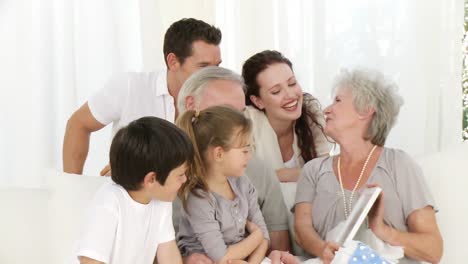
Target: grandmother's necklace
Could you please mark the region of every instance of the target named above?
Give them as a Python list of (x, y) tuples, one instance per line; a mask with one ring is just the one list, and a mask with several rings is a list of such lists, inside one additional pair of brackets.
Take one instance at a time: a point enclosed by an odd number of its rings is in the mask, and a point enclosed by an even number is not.
[(355, 191), (357, 188), (366, 169), (368, 163), (373, 153), (377, 146), (378, 145), (374, 145), (367, 157), (365, 162), (363, 166), (358, 179), (351, 193), (351, 195), (349, 201), (349, 208), (347, 203), (341, 175), (341, 169), (340, 156), (338, 156), (337, 166), (340, 185), (342, 193), (344, 206), (345, 215), (345, 219), (347, 219), (351, 211), (351, 207), (353, 198)]

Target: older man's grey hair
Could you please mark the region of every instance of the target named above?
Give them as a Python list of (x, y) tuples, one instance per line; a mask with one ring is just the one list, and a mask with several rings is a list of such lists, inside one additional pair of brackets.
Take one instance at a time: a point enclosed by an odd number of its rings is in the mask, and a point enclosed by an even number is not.
[(367, 111), (369, 108), (373, 108), (375, 112), (367, 131), (366, 140), (370, 140), (375, 145), (383, 146), (392, 127), (395, 125), (400, 108), (403, 104), (403, 99), (398, 93), (398, 88), (396, 84), (388, 79), (381, 73), (377, 71), (368, 69), (354, 69), (352, 70), (342, 70), (336, 81), (335, 90), (345, 88), (350, 89), (353, 96), (353, 104), (357, 111), (362, 113)]
[(186, 99), (189, 95), (193, 97), (196, 105), (200, 105), (201, 96), (206, 86), (212, 81), (219, 80), (223, 80), (230, 81), (240, 84), (245, 91), (245, 84), (243, 78), (238, 74), (228, 69), (221, 67), (213, 66), (209, 66), (197, 71), (188, 78), (184, 83), (179, 91), (177, 105), (179, 113), (185, 112), (186, 108)]

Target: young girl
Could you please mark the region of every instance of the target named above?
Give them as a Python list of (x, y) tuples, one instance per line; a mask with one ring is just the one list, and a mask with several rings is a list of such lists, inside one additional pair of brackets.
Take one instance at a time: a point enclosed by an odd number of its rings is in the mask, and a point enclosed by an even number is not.
[[(180, 251), (185, 256), (195, 253), (204, 253), (216, 263), (227, 263), (228, 260), (240, 263), (259, 263), (270, 260), (264, 259), (268, 248), (269, 238), (265, 223), (257, 202), (256, 190), (247, 177), (243, 176), (247, 163), (251, 156), (251, 123), (242, 113), (232, 108), (221, 106), (214, 106), (199, 112), (191, 110), (184, 113), (177, 121), (177, 125), (185, 131), (193, 141), (195, 152), (195, 161), (187, 172), (188, 181), (182, 188), (180, 193), (184, 209), (182, 210), (177, 238)], [(276, 263), (283, 262), (295, 263), (295, 258), (289, 254), (280, 254), (276, 253)]]

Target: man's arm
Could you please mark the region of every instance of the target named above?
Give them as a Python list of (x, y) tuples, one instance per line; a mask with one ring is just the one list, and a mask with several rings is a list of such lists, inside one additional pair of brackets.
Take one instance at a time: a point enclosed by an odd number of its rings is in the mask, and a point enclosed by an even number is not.
[(86, 103), (78, 109), (68, 120), (63, 145), (63, 171), (69, 173), (82, 174), (84, 163), (88, 154), (90, 134), (95, 131), (102, 129), (104, 125), (97, 121), (93, 116), (89, 108), (88, 103)]
[(79, 257), (80, 263), (81, 264), (104, 264), (104, 262), (101, 262), (87, 257), (81, 256)]
[(175, 240), (173, 240), (158, 245), (157, 251), (156, 254), (157, 263), (160, 264), (167, 264), (165, 263), (171, 264), (173, 263), (178, 264), (182, 264), (182, 258), (179, 251), (176, 243)]
[(271, 250), (290, 251), (290, 241), (289, 234), (288, 230), (283, 230), (279, 231), (273, 231), (269, 232), (270, 240), (270, 244)]

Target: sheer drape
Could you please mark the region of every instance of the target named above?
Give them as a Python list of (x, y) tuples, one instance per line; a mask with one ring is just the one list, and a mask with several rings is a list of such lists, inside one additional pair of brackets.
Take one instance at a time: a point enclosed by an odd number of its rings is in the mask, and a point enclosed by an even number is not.
[[(171, 1), (153, 0), (128, 1), (124, 0), (67, 0), (5, 0), (0, 2), (0, 68), (0, 86), (2, 90), (0, 109), (0, 183), (30, 185), (40, 184), (44, 181), (42, 170), (46, 168), (62, 169), (61, 151), (66, 119), (114, 73), (132, 70), (153, 70), (164, 66), (162, 46), (164, 32), (171, 23), (183, 17), (194, 17), (218, 25), (223, 32), (222, 50), (223, 66), (240, 72), (243, 61), (256, 52), (266, 49), (277, 49), (290, 58), (303, 88), (320, 99), (324, 107), (328, 104), (333, 78), (341, 67), (357, 65), (377, 68), (393, 78), (398, 83), (405, 102), (398, 123), (390, 135), (387, 145), (403, 148), (413, 155), (421, 155), (443, 149), (461, 141), (461, 92), (460, 85), (461, 45), (463, 14), (463, 0), (419, 0), (415, 1), (397, 0), (356, 0), (350, 1), (328, 0), (265, 0), (247, 1), (204, 0), (200, 1), (180, 0)], [(107, 163), (110, 138), (110, 129), (93, 134), (84, 173), (95, 174)]]
[(436, 151), (460, 142), (461, 99), (460, 86), (460, 41), (462, 34), (463, 12), (463, 1), (459, 0), (440, 1), (372, 0), (343, 1), (337, 0), (318, 1), (296, 0), (226, 1), (220, 0), (217, 3), (217, 25), (221, 26), (224, 35), (222, 45), (224, 65), (240, 71), (242, 62), (254, 53), (266, 49), (277, 49), (290, 58), (304, 90), (318, 97), (325, 107), (330, 101), (330, 90), (334, 77), (342, 67), (360, 66), (377, 68), (396, 81), (405, 100), (397, 125), (391, 133), (387, 145), (404, 149), (414, 156)]
[[(62, 143), (66, 121), (72, 112), (83, 103), (96, 88), (101, 87), (113, 72), (141, 69), (141, 47), (139, 1), (110, 0), (100, 1), (80, 0), (72, 1), (50, 0), (46, 1), (24, 0), (10, 0), (0, 2), (0, 24), (2, 71), (0, 82), (2, 89), (0, 147), (0, 182), (8, 184), (33, 185), (43, 184), (44, 178), (43, 168), (61, 168), (61, 155)], [(106, 130), (93, 136), (88, 165), (93, 167), (95, 162), (102, 166), (107, 162), (107, 156), (95, 155), (97, 149), (107, 149), (109, 134)]]

